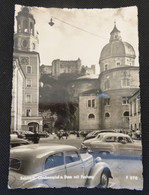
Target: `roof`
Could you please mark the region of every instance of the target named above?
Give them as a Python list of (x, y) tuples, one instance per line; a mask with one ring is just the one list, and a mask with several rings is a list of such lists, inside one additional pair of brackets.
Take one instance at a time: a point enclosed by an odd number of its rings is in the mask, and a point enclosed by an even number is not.
[(130, 44), (126, 42), (124, 42), (120, 40), (116, 40), (116, 41), (111, 42), (105, 45), (102, 50), (101, 53), (100, 57), (100, 61), (108, 58), (117, 57), (130, 57), (134, 58), (136, 57), (134, 49), (131, 44)]
[(87, 75), (85, 75), (77, 78), (77, 80), (86, 79), (98, 79), (99, 75), (91, 74)]
[(80, 93), (80, 96), (91, 95), (92, 94), (97, 96), (98, 94), (99, 96), (100, 90), (96, 89), (90, 89), (92, 90), (88, 90), (84, 92)]
[(113, 29), (110, 34), (112, 34), (116, 32), (121, 32), (117, 29), (116, 25), (117, 24), (115, 24)]

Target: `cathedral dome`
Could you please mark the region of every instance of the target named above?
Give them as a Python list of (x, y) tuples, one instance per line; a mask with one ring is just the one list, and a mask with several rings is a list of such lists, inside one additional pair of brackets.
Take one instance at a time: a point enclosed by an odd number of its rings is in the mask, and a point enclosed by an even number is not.
[(134, 48), (130, 44), (126, 42), (122, 42), (121, 40), (116, 40), (118, 41), (113, 41), (104, 46), (104, 47), (101, 52), (100, 58), (100, 62), (102, 60), (108, 59), (106, 58), (117, 57), (130, 57), (135, 58), (135, 53)]
[(131, 44), (122, 41), (120, 32), (117, 28), (115, 23), (114, 27), (110, 34), (110, 40), (108, 44), (104, 46), (104, 47), (101, 52), (100, 59), (100, 61), (103, 60), (114, 57), (125, 57), (136, 58), (134, 49)]

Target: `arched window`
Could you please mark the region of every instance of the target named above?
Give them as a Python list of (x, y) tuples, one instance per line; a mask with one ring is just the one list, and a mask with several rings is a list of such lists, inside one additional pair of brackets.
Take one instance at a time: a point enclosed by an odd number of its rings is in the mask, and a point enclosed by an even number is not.
[(30, 31), (31, 35), (34, 35), (33, 23), (31, 21), (30, 23)]
[(133, 127), (131, 123), (131, 130), (133, 130)]
[(89, 114), (88, 118), (91, 119), (95, 118), (95, 115), (93, 114)]
[(24, 20), (23, 23), (23, 32), (28, 33), (28, 31), (27, 20)]
[(105, 117), (110, 117), (110, 115), (107, 111), (107, 113), (105, 113)]
[(137, 125), (135, 123), (135, 130), (137, 130)]
[(123, 114), (124, 117), (128, 117), (129, 116), (129, 112), (127, 111), (126, 110)]

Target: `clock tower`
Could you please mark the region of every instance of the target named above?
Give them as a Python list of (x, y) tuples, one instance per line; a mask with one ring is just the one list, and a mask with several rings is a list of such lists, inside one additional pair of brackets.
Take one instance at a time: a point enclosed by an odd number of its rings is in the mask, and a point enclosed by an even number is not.
[(30, 14), (29, 9), (27, 7), (23, 7), (22, 9), (23, 10), (19, 12), (17, 18), (16, 16), (17, 24), (17, 32), (14, 36), (14, 47), (19, 51), (37, 51), (38, 49), (38, 45), (39, 41), (37, 35), (37, 33), (35, 33), (35, 20), (32, 14)]
[(39, 71), (40, 61), (39, 54), (37, 51), (39, 42), (37, 33), (35, 31), (35, 20), (29, 9), (27, 7), (23, 7), (16, 17), (17, 32), (14, 35), (14, 57), (18, 59), (20, 63), (22, 71), (23, 71), (25, 76), (24, 83), (23, 95), (22, 116), (22, 130), (25, 130), (38, 131), (42, 129), (42, 119), (39, 115)]

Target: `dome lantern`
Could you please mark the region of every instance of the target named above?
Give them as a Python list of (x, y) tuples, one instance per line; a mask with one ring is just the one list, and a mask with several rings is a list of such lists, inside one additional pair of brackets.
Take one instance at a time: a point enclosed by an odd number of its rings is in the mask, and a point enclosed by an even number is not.
[(114, 20), (114, 27), (110, 34), (111, 35), (110, 38), (110, 42), (114, 41), (118, 41), (122, 40), (120, 32), (117, 28), (116, 26), (116, 22)]

